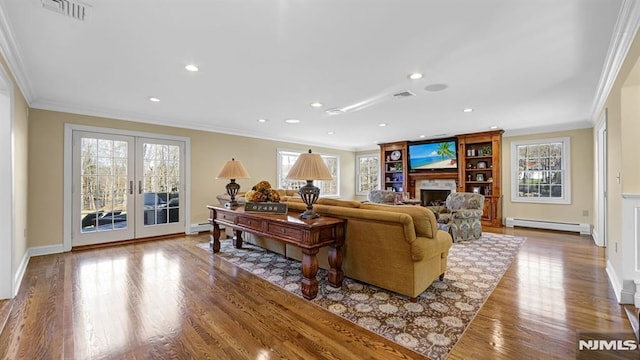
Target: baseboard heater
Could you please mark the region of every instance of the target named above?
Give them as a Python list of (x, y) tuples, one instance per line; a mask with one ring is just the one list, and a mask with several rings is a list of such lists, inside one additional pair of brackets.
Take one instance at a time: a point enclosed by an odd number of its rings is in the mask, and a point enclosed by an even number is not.
[(211, 230), (211, 225), (208, 221), (203, 223), (193, 224), (190, 225), (190, 234), (196, 234), (202, 232), (207, 232)]
[(591, 235), (591, 225), (589, 224), (570, 223), (562, 222), (557, 222), (541, 220), (519, 219), (512, 218), (506, 217), (506, 226), (509, 227), (524, 227), (544, 229), (565, 231), (574, 232), (578, 232), (583, 235)]

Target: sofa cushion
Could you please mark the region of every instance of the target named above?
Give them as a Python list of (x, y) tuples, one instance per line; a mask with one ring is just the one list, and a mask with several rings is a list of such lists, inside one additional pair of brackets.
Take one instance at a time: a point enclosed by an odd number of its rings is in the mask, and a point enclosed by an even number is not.
[(341, 200), (337, 199), (327, 198), (319, 198), (316, 203), (322, 205), (339, 206), (344, 207), (355, 208), (359, 208), (361, 204), (360, 202), (356, 201)]
[(413, 219), (416, 235), (422, 237), (435, 238), (437, 231), (437, 222), (435, 216), (432, 211), (421, 206), (405, 205), (391, 205), (368, 203), (364, 203), (360, 205), (361, 209), (379, 210), (409, 214)]

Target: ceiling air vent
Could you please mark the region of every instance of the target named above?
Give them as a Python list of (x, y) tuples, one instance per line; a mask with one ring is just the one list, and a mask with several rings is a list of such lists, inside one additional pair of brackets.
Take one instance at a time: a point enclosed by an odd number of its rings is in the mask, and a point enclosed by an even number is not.
[(82, 21), (84, 21), (89, 12), (90, 6), (83, 3), (77, 1), (61, 0), (41, 0), (42, 4), (44, 8), (75, 19)]
[(393, 98), (397, 99), (411, 97), (416, 95), (410, 91), (403, 91), (401, 92), (400, 92), (393, 94)]

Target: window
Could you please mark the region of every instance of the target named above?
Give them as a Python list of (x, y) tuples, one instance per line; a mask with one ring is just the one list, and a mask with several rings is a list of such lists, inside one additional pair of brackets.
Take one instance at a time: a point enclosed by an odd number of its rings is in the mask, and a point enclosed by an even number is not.
[(379, 154), (366, 154), (357, 156), (356, 161), (356, 173), (357, 179), (356, 190), (358, 195), (366, 195), (371, 191), (380, 189), (379, 175), (380, 165)]
[[(285, 150), (279, 149), (277, 159), (277, 189), (292, 189), (296, 190), (305, 185), (306, 185), (306, 181), (300, 180), (290, 180), (286, 179), (287, 174), (301, 153), (300, 151), (292, 150)], [(334, 180), (325, 181), (314, 180), (314, 185), (320, 188), (320, 196), (339, 196), (339, 156), (335, 155), (320, 154), (328, 168)]]
[(526, 202), (571, 204), (570, 181), (570, 137), (559, 138), (523, 141), (515, 141), (511, 143), (512, 173), (512, 192), (511, 197), (513, 202)]

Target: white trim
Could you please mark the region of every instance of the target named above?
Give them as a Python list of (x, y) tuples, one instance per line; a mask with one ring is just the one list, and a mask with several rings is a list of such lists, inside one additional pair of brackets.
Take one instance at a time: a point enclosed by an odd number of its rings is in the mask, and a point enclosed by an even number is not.
[(33, 247), (28, 248), (23, 257), (18, 268), (14, 277), (14, 285), (17, 290), (20, 286), (31, 258), (35, 256), (39, 256), (55, 254), (63, 253), (65, 251), (63, 245), (59, 244), (55, 245), (52, 245)]
[(580, 121), (578, 122), (564, 123), (547, 125), (543, 126), (531, 127), (519, 129), (505, 130), (502, 136), (504, 138), (527, 135), (532, 135), (564, 131), (592, 128), (593, 124), (589, 121)]
[(26, 69), (22, 56), (14, 39), (13, 32), (9, 25), (4, 7), (4, 2), (0, 2), (0, 51), (7, 63), (29, 107), (35, 97)]
[(628, 280), (630, 281), (626, 281), (623, 283), (623, 287), (621, 290), (620, 299), (619, 303), (622, 304), (634, 304), (634, 302), (636, 294), (635, 285), (634, 281)]
[(625, 283), (619, 280), (613, 265), (608, 259), (605, 270), (607, 274), (617, 300), (619, 304), (633, 304), (635, 299), (636, 293), (635, 289), (636, 287), (634, 281), (628, 281)]
[(620, 9), (601, 75), (591, 111), (591, 121), (593, 125), (599, 120), (599, 116), (603, 109), (625, 59), (640, 26), (640, 1), (636, 0), (623, 0)]
[(621, 303), (621, 293), (622, 287), (620, 282), (616, 274), (614, 267), (611, 262), (608, 260), (607, 261), (605, 270), (608, 276), (610, 283), (612, 287), (618, 303)]
[[(178, 136), (113, 128), (95, 127), (93, 126), (65, 123), (64, 128), (64, 154), (63, 165), (64, 169), (63, 180), (63, 209), (64, 213), (63, 222), (63, 251), (70, 251), (72, 246), (71, 232), (72, 228), (71, 220), (72, 204), (71, 200), (72, 190), (72, 178), (71, 174), (72, 164), (72, 137), (73, 131), (82, 131), (111, 134), (123, 135), (137, 137), (144, 137), (180, 141), (185, 142), (185, 179), (184, 184), (185, 199), (184, 203), (185, 217), (185, 234), (190, 234), (190, 228), (189, 222), (190, 218), (190, 186), (191, 182), (190, 175), (190, 154), (191, 150), (189, 137)], [(183, 203), (181, 199), (181, 207)]]
[(29, 250), (28, 248), (27, 251), (24, 253), (19, 265), (14, 276), (14, 285), (16, 289), (19, 289), (28, 265), (30, 259)]
[(607, 243), (607, 170), (607, 109), (602, 114), (600, 121), (596, 124), (594, 134), (594, 139), (596, 146), (595, 161), (595, 174), (594, 178), (595, 182), (595, 201), (594, 208), (596, 209), (593, 220), (594, 226), (593, 236), (594, 242), (597, 246), (606, 247)]
[(189, 233), (190, 235), (197, 234), (201, 232), (207, 232), (211, 231), (212, 226), (211, 225), (209, 222), (205, 223), (191, 224)]
[(591, 225), (582, 223), (575, 223), (559, 222), (543, 220), (523, 219), (514, 218), (506, 217), (506, 227), (514, 228), (514, 226), (534, 228), (554, 230), (576, 232), (578, 232), (582, 235), (591, 235)]
[(54, 245), (47, 245), (43, 246), (31, 247), (27, 251), (29, 258), (37, 256), (41, 256), (55, 254), (63, 253), (64, 249), (62, 245), (58, 244)]
[[(511, 202), (517, 202), (555, 204), (571, 204), (571, 146), (570, 137), (545, 138), (517, 141), (512, 141), (510, 146), (511, 164)], [(518, 173), (519, 165), (518, 163), (519, 159), (517, 151), (517, 146), (537, 144), (548, 144), (551, 143), (562, 143), (562, 170), (563, 180), (562, 185), (563, 193), (561, 198), (535, 197), (524, 197), (518, 196), (519, 192)]]
[[(15, 245), (15, 157), (14, 122), (15, 111), (14, 106), (14, 85), (4, 68), (0, 65), (0, 99), (3, 113), (0, 117), (3, 124), (0, 130), (0, 168), (5, 170), (0, 178), (0, 198), (2, 203), (7, 205), (0, 209), (0, 299), (11, 299), (17, 294), (18, 289), (13, 281), (16, 246)], [(6, 115), (6, 124), (4, 120)]]

